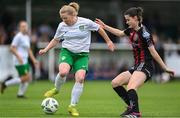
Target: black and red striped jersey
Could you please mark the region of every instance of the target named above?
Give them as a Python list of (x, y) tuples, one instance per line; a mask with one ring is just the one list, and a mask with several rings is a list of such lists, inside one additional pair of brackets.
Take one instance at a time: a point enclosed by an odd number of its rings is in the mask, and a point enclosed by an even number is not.
[(137, 31), (131, 28), (127, 28), (124, 32), (128, 37), (129, 35), (129, 40), (132, 46), (133, 50), (134, 57), (135, 61), (135, 65), (136, 64), (143, 62), (151, 61), (152, 59), (152, 57), (148, 48), (149, 47), (153, 45), (154, 45), (153, 39), (151, 34), (150, 33), (146, 28), (146, 27), (142, 25), (140, 29)]

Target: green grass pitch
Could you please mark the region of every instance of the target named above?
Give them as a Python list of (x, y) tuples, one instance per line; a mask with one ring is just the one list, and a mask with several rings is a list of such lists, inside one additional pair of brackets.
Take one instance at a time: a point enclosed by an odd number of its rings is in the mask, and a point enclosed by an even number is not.
[[(26, 95), (29, 99), (16, 99), (16, 95), (18, 87), (16, 86), (7, 88), (7, 89), (3, 95), (0, 95), (0, 117), (51, 117), (49, 118), (56, 117), (70, 117), (67, 111), (67, 107), (70, 101), (71, 90), (73, 86), (73, 82), (72, 81), (65, 83), (61, 90), (60, 94), (56, 95), (55, 99), (59, 102), (60, 106), (57, 112), (53, 115), (47, 115), (42, 112), (40, 105), (44, 98), (43, 96), (44, 92), (53, 87), (53, 83), (48, 81), (35, 81), (37, 82), (31, 83), (27, 91)], [(150, 82), (147, 83), (142, 87), (138, 90), (140, 107), (143, 117), (180, 117), (180, 81), (174, 81), (169, 83), (163, 84), (157, 84)], [(116, 94), (111, 87), (110, 81), (86, 81), (85, 84), (84, 91), (81, 97), (80, 101), (78, 105), (78, 109), (81, 117), (119, 117), (119, 114), (125, 109), (125, 105)]]

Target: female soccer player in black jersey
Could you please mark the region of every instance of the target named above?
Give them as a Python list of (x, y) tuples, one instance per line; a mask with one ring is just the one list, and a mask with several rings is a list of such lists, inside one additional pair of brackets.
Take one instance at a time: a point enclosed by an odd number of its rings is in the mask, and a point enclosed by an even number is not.
[[(153, 57), (165, 72), (169, 73), (172, 77), (174, 75), (174, 71), (168, 68), (164, 63), (156, 51), (154, 47), (153, 39), (151, 34), (147, 29), (142, 23), (142, 17), (143, 9), (139, 7), (131, 7), (133, 8), (129, 8), (124, 14), (124, 18), (125, 16), (126, 23), (129, 27), (128, 28), (124, 30), (120, 30), (109, 26), (103, 23), (100, 19), (96, 19), (96, 23), (100, 24), (104, 29), (110, 32), (115, 35), (120, 37), (125, 35), (129, 36), (129, 39), (133, 49), (133, 51), (135, 62), (134, 66), (127, 71), (121, 73), (116, 77), (112, 80), (112, 86), (115, 91), (124, 101), (128, 106), (126, 110), (126, 111), (121, 114), (122, 117), (130, 116), (141, 117), (141, 114), (139, 110), (138, 100), (138, 96), (136, 92), (138, 88), (144, 84), (144, 82), (151, 78), (153, 71)], [(123, 86), (123, 85), (127, 85), (127, 91)]]

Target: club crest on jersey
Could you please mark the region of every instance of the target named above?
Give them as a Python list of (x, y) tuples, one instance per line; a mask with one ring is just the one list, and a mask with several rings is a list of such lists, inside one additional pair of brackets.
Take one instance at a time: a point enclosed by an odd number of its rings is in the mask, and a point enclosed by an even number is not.
[(80, 27), (79, 25), (79, 30), (82, 31), (84, 31), (85, 27), (86, 26), (82, 25)]

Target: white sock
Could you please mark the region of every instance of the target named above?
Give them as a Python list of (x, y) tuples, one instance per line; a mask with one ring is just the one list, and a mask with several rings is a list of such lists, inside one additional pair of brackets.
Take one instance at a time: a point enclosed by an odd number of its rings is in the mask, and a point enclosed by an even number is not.
[(66, 76), (62, 78), (60, 77), (59, 73), (58, 73), (55, 79), (55, 86), (56, 90), (58, 90), (59, 91), (61, 87), (65, 82), (66, 80)]
[(21, 83), (21, 79), (19, 78), (15, 78), (10, 80), (9, 80), (5, 82), (6, 87), (7, 86), (11, 86), (13, 85), (20, 84)]
[(78, 102), (81, 95), (83, 91), (83, 84), (81, 83), (76, 82), (74, 85), (73, 90), (72, 88), (71, 99), (71, 105), (75, 106)]
[(24, 95), (27, 89), (29, 83), (27, 82), (23, 83), (20, 83), (19, 88), (17, 95), (21, 96)]

